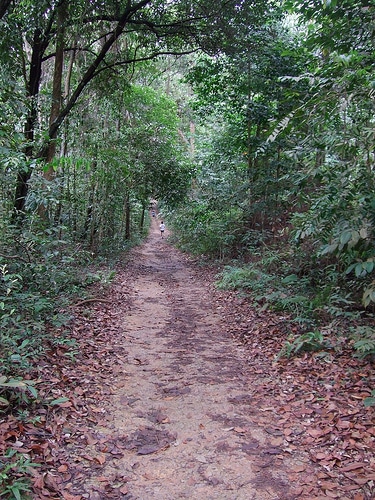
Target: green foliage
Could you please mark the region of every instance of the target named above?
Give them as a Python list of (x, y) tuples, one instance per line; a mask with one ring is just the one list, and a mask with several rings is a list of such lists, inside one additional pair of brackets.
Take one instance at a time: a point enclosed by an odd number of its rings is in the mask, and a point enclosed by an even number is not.
[(364, 404), (366, 407), (375, 406), (375, 390), (373, 390), (371, 394), (372, 394), (371, 396), (364, 399)]
[[(66, 240), (56, 239), (55, 232), (45, 231), (36, 229), (25, 231), (9, 228), (9, 238), (14, 240), (0, 252), (0, 363), (2, 367), (2, 375), (9, 377), (22, 375), (30, 369), (42, 354), (51, 330), (63, 328), (69, 321), (69, 315), (63, 310), (75, 294), (82, 293), (82, 289), (92, 281), (83, 266), (89, 262), (87, 252), (76, 248)], [(6, 258), (11, 254), (11, 259)]]
[(350, 265), (346, 271), (346, 274), (350, 274), (353, 270), (355, 274), (357, 278), (361, 277), (365, 277), (367, 274), (371, 274), (374, 268), (375, 262), (375, 258), (371, 257), (363, 261), (360, 260)]
[(363, 358), (369, 357), (370, 358), (375, 356), (375, 328), (365, 325), (360, 325), (352, 329), (352, 337), (354, 341), (354, 348), (356, 352), (358, 357)]
[(309, 331), (319, 326), (323, 322), (337, 322), (358, 320), (361, 311), (351, 309), (355, 302), (341, 284), (341, 274), (332, 266), (320, 267), (315, 265), (314, 261), (308, 261), (304, 253), (294, 252), (292, 247), (282, 253), (279, 246), (273, 250), (261, 248), (251, 253), (251, 262), (246, 264), (240, 261), (225, 267), (220, 274), (217, 284), (219, 288), (236, 290), (250, 297), (258, 307), (264, 310), (282, 311), (287, 314), (290, 321), (299, 324), (302, 329)]
[(30, 403), (29, 395), (36, 400), (38, 394), (34, 386), (35, 385), (35, 381), (18, 378), (8, 378), (5, 376), (0, 376), (0, 413), (2, 409), (8, 410), (8, 408), (12, 403), (16, 406), (21, 406), (22, 403)]
[(288, 312), (293, 314), (296, 320), (305, 323), (311, 323), (313, 320), (313, 315), (314, 311), (320, 304), (314, 299), (313, 295), (309, 290), (309, 281), (305, 278), (300, 278), (295, 274), (288, 274), (285, 276), (281, 273), (286, 270), (287, 261), (283, 263), (282, 255), (270, 252), (257, 261), (240, 267), (227, 266), (220, 275), (220, 279), (216, 285), (220, 288), (228, 288), (242, 291), (251, 296), (252, 299), (264, 309), (279, 310)]
[(277, 358), (285, 357), (289, 358), (294, 355), (297, 355), (303, 352), (320, 351), (329, 348), (330, 344), (324, 339), (322, 332), (317, 330), (306, 332), (298, 336), (292, 340), (288, 340), (278, 354)]
[(371, 303), (375, 303), (375, 283), (373, 280), (372, 283), (364, 289), (362, 300), (364, 307), (368, 307)]
[(219, 289), (250, 290), (254, 290), (255, 283), (262, 281), (262, 288), (267, 284), (265, 283), (272, 281), (272, 276), (268, 277), (261, 273), (261, 271), (255, 266), (251, 265), (249, 266), (240, 268), (238, 267), (226, 266), (224, 271), (221, 274), (221, 279), (217, 282), (217, 286)]
[(0, 497), (4, 497), (8, 500), (26, 500), (31, 498), (31, 493), (30, 482), (27, 476), (30, 472), (30, 469), (39, 466), (39, 464), (33, 463), (22, 454), (10, 448), (3, 457), (0, 457)]
[[(301, 14), (299, 18), (289, 18), (279, 32), (277, 23), (269, 25), (269, 31), (257, 48), (251, 51), (251, 60), (240, 35), (231, 49), (214, 58), (205, 56), (199, 59), (186, 78), (195, 92), (191, 105), (200, 118), (196, 138), (196, 177), (188, 204), (183, 212), (175, 213), (176, 236), (183, 247), (212, 257), (239, 258), (234, 264), (226, 267), (220, 278), (219, 286), (232, 288), (250, 296), (260, 307), (286, 312), (290, 318), (301, 325), (307, 336), (290, 342), (291, 351), (301, 350), (313, 342), (323, 322), (333, 325), (337, 335), (345, 335), (345, 329), (364, 315), (364, 307), (372, 311), (375, 303), (374, 266), (375, 203), (373, 194), (375, 186), (373, 146), (374, 85), (371, 69), (373, 12), (354, 3), (324, 2), (323, 6), (302, 0), (288, 3)], [(357, 349), (372, 352), (371, 340), (367, 337), (358, 339)], [(356, 16), (362, 9), (366, 22), (364, 27)], [(368, 51), (363, 53), (361, 37)]]
[(173, 226), (175, 237), (182, 248), (198, 255), (207, 255), (213, 258), (218, 258), (222, 259), (229, 256), (233, 253), (237, 243), (240, 240), (243, 224), (240, 210), (232, 209), (223, 210), (210, 208), (206, 203), (191, 203), (188, 205), (184, 205), (180, 210), (176, 210), (170, 215), (170, 219)]

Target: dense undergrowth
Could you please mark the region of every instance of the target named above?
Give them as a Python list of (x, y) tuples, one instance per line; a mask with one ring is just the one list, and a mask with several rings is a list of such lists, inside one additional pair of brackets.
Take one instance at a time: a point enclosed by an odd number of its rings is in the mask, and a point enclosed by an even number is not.
[[(45, 399), (40, 392), (40, 385), (45, 383), (40, 377), (40, 367), (46, 357), (61, 350), (70, 362), (76, 354), (76, 340), (71, 338), (69, 326), (71, 319), (70, 304), (90, 299), (90, 286), (96, 283), (96, 289), (104, 292), (115, 276), (114, 268), (121, 252), (111, 252), (110, 245), (99, 257), (82, 244), (62, 236), (65, 229), (61, 227), (53, 231), (41, 227), (28, 230), (10, 226), (3, 231), (0, 252), (0, 425), (5, 433), (0, 441), (0, 498), (28, 499), (30, 470), (39, 466), (27, 458), (23, 450), (18, 451), (11, 438), (5, 431), (9, 419), (19, 426), (37, 423), (41, 408), (49, 408), (62, 402), (53, 398)], [(142, 235), (138, 234), (133, 240), (122, 243), (122, 254), (139, 241)]]
[[(295, 244), (282, 234), (279, 238), (267, 231), (244, 231), (243, 226), (238, 220), (233, 221), (228, 214), (221, 214), (225, 220), (219, 223), (219, 214), (207, 220), (208, 228), (205, 233), (205, 238), (195, 237), (196, 232), (204, 231), (204, 226), (192, 220), (181, 227), (181, 216), (176, 214), (175, 241), (183, 249), (200, 256), (209, 255), (211, 259), (218, 260), (221, 270), (217, 277), (217, 288), (235, 290), (239, 295), (250, 299), (258, 311), (276, 311), (284, 313), (286, 320), (297, 327), (285, 341), (284, 348), (278, 353), (274, 353), (276, 357), (288, 357), (307, 351), (321, 351), (338, 348), (344, 341), (353, 347), (353, 356), (372, 360), (375, 355), (375, 324), (372, 304), (364, 304), (363, 289), (372, 282), (368, 276), (359, 277), (353, 273), (353, 266), (349, 266), (344, 257), (324, 256), (320, 257), (312, 246)], [(366, 403), (372, 405), (375, 401), (371, 397)], [(247, 238), (246, 246), (244, 242), (245, 234)]]

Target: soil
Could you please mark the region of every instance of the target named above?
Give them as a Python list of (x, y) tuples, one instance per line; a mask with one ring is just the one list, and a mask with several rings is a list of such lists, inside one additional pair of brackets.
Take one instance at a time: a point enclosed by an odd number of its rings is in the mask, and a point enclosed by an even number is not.
[[(124, 498), (141, 499), (196, 499), (279, 500), (293, 497), (293, 489), (285, 470), (285, 462), (278, 466), (280, 437), (267, 434), (256, 422), (273, 409), (252, 404), (252, 383), (247, 374), (244, 351), (227, 332), (226, 325), (221, 315), (221, 305), (213, 300), (211, 290), (185, 256), (167, 243), (168, 231), (162, 240), (158, 227), (158, 221), (154, 219), (149, 237), (143, 245), (133, 251), (122, 281), (120, 275), (115, 286), (128, 288), (130, 280), (132, 288), (131, 307), (119, 314), (124, 371), (118, 376), (113, 396), (105, 408), (107, 421), (95, 430), (104, 441), (115, 440), (125, 452), (102, 469), (101, 476), (113, 478), (117, 482), (126, 479)], [(93, 477), (85, 484), (88, 490), (96, 485), (97, 478)], [(99, 490), (95, 496), (92, 490), (90, 498), (103, 498)], [(303, 457), (292, 459), (302, 463)], [(268, 418), (272, 424), (272, 412)]]
[[(320, 387), (326, 363), (302, 357), (290, 369), (287, 364), (275, 363), (274, 340), (278, 335), (285, 339), (286, 318), (282, 316), (268, 315), (253, 309), (232, 294), (214, 290), (214, 274), (173, 247), (168, 240), (168, 229), (162, 239), (155, 217), (148, 238), (142, 246), (133, 249), (101, 301), (84, 301), (76, 307), (76, 319), (73, 332), (81, 346), (73, 370), (69, 367), (61, 368), (61, 380), (75, 388), (68, 402), (57, 405), (55, 421), (56, 446), (49, 459), (56, 464), (55, 473), (43, 476), (44, 494), (35, 495), (35, 499), (52, 498), (45, 492), (55, 490), (65, 500), (100, 499), (165, 500), (186, 499), (203, 500), (279, 500), (331, 498), (365, 500), (373, 499), (375, 475), (373, 410), (364, 410), (360, 397), (340, 405), (338, 391), (333, 398), (318, 393), (311, 379), (317, 378)], [(362, 377), (369, 379), (370, 366), (364, 362), (359, 368)], [(252, 342), (241, 340), (238, 330), (252, 333)], [(359, 392), (368, 396), (370, 390), (362, 384)], [(272, 353), (268, 352), (267, 342), (271, 343)]]

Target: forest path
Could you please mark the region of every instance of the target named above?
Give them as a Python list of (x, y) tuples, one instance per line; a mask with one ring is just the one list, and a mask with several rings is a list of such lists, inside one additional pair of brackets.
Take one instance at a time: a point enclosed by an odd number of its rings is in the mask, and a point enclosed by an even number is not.
[(105, 462), (99, 478), (94, 475), (86, 482), (85, 489), (90, 492), (90, 499), (103, 499), (103, 493), (100, 489), (100, 480), (122, 485), (119, 497), (108, 494), (107, 498), (175, 500), (174, 499), (276, 500), (293, 498), (285, 469), (285, 461), (279, 468), (273, 456), (279, 454), (280, 436), (266, 433), (257, 422), (272, 408), (262, 408), (252, 402), (253, 387), (248, 376), (244, 351), (227, 331), (220, 313), (221, 306), (211, 296), (209, 287), (196, 268), (189, 264), (185, 256), (169, 245), (166, 238), (161, 238), (157, 219), (153, 219), (149, 237), (142, 246), (133, 250), (128, 265), (116, 281), (115, 287), (129, 290), (131, 283), (130, 304), (117, 311), (118, 331), (122, 333), (122, 340), (113, 339), (117, 352), (123, 356), (123, 368), (118, 369), (111, 398), (106, 408), (106, 417), (96, 429), (95, 445), (98, 441), (116, 443), (118, 458)]
[(374, 407), (364, 405), (375, 385), (373, 360), (353, 358), (352, 346), (338, 337), (334, 346), (288, 358), (274, 359), (296, 327), (285, 315), (255, 307), (251, 300), (234, 292), (217, 290), (214, 285), (218, 269), (200, 265), (170, 245), (167, 238), (161, 239), (157, 219), (152, 219), (151, 231), (146, 241), (126, 255), (112, 282), (105, 279), (109, 269), (95, 269), (103, 278), (88, 290), (93, 295), (72, 305), (69, 312), (72, 318), (68, 337), (65, 327), (55, 332), (56, 340), (40, 359), (36, 376), (41, 402), (22, 424), (11, 416), (0, 421), (0, 445), (10, 444), (41, 467), (32, 470), (32, 500), (296, 500), (334, 498), (342, 500), (375, 500), (375, 442)]

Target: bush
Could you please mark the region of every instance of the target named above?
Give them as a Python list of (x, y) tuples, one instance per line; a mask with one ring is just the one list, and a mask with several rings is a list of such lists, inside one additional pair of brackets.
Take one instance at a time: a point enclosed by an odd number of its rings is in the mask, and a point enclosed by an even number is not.
[(51, 329), (61, 328), (69, 322), (69, 315), (63, 312), (72, 297), (82, 290), (82, 288), (92, 281), (88, 277), (87, 271), (82, 265), (88, 263), (88, 254), (84, 250), (60, 239), (55, 238), (55, 232), (46, 231), (30, 232), (11, 229), (14, 233), (13, 244), (3, 248), (0, 252), (0, 363), (2, 367), (2, 375), (11, 376), (21, 375), (32, 367), (43, 352), (45, 343)]

